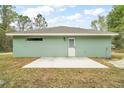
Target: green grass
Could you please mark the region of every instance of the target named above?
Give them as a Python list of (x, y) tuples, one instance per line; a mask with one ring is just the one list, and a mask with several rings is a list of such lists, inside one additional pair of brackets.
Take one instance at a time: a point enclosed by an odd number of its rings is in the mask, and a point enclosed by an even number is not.
[(45, 69), (37, 68), (27, 69), (21, 68), (25, 65), (31, 62), (37, 58), (13, 58), (11, 53), (7, 53), (9, 54), (1, 54), (0, 57), (0, 80), (4, 80), (6, 82), (4, 85), (0, 85), (0, 87), (39, 87), (124, 87), (124, 70), (113, 67), (111, 64), (107, 63), (107, 59), (94, 58), (94, 60), (98, 60), (97, 61), (110, 67), (109, 69)]

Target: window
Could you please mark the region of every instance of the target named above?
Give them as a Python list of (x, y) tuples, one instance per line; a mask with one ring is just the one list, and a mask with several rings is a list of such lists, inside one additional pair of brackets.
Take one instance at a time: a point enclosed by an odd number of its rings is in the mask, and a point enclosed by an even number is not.
[(69, 48), (74, 48), (74, 39), (69, 39)]
[(27, 41), (43, 41), (43, 38), (27, 38)]

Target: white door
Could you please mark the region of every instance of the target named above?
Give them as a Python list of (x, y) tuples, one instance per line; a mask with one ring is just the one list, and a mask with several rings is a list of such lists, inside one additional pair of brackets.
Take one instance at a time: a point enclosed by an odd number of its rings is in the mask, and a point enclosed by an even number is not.
[(75, 38), (69, 38), (68, 41), (68, 56), (75, 56)]

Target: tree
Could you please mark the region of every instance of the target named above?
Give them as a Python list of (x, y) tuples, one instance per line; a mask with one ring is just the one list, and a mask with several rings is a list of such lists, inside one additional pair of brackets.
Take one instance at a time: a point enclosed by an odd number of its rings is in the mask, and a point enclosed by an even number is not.
[(108, 27), (109, 31), (114, 32), (119, 32), (123, 30), (121, 29), (124, 29), (122, 26), (123, 26), (124, 16), (124, 5), (118, 5), (120, 6), (116, 5), (118, 6), (113, 6), (113, 7), (112, 11), (110, 11), (107, 17)]
[(93, 20), (91, 23), (91, 27), (95, 30), (97, 31), (98, 30), (97, 25), (97, 20)]
[(102, 31), (107, 31), (107, 25), (106, 18), (103, 16), (98, 16), (98, 20), (99, 30)]
[(18, 15), (16, 21), (17, 21), (16, 24), (17, 22), (16, 26), (19, 31), (25, 31), (33, 29), (32, 28), (32, 22), (30, 18), (28, 16)]
[(16, 17), (16, 12), (12, 9), (14, 9), (14, 6), (8, 5), (0, 5), (0, 18), (1, 16), (0, 20), (1, 18), (1, 23), (5, 30), (5, 31), (9, 29), (10, 25), (11, 22), (14, 21), (15, 15)]
[(34, 24), (36, 29), (39, 29), (46, 28), (48, 25), (44, 17), (40, 14), (39, 13), (35, 19), (34, 17), (34, 22), (35, 20)]
[(97, 30), (102, 31), (107, 31), (107, 25), (106, 18), (103, 16), (98, 16), (98, 20), (95, 20), (91, 21), (91, 26), (94, 30), (99, 31)]
[(116, 5), (115, 7), (114, 5), (112, 9), (107, 16), (107, 18), (108, 30), (111, 32), (116, 32), (120, 34), (114, 38), (113, 41), (113, 42), (117, 48), (124, 48), (124, 5)]
[(13, 20), (14, 22), (14, 19), (16, 15), (16, 12), (12, 9), (14, 9), (14, 7), (10, 5), (0, 5), (0, 51), (10, 51), (12, 48), (12, 42), (11, 44), (12, 40), (10, 37), (6, 37), (5, 33), (8, 31), (10, 31), (10, 25)]

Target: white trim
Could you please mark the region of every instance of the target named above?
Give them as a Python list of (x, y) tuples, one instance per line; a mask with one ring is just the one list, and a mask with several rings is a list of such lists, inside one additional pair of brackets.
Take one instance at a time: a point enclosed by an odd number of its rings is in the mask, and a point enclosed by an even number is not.
[(99, 34), (91, 33), (93, 34), (89, 33), (42, 33), (44, 34), (40, 33), (6, 33), (7, 36), (115, 36), (119, 34), (117, 33), (112, 33), (108, 34), (110, 33), (106, 34), (102, 34), (98, 33)]

